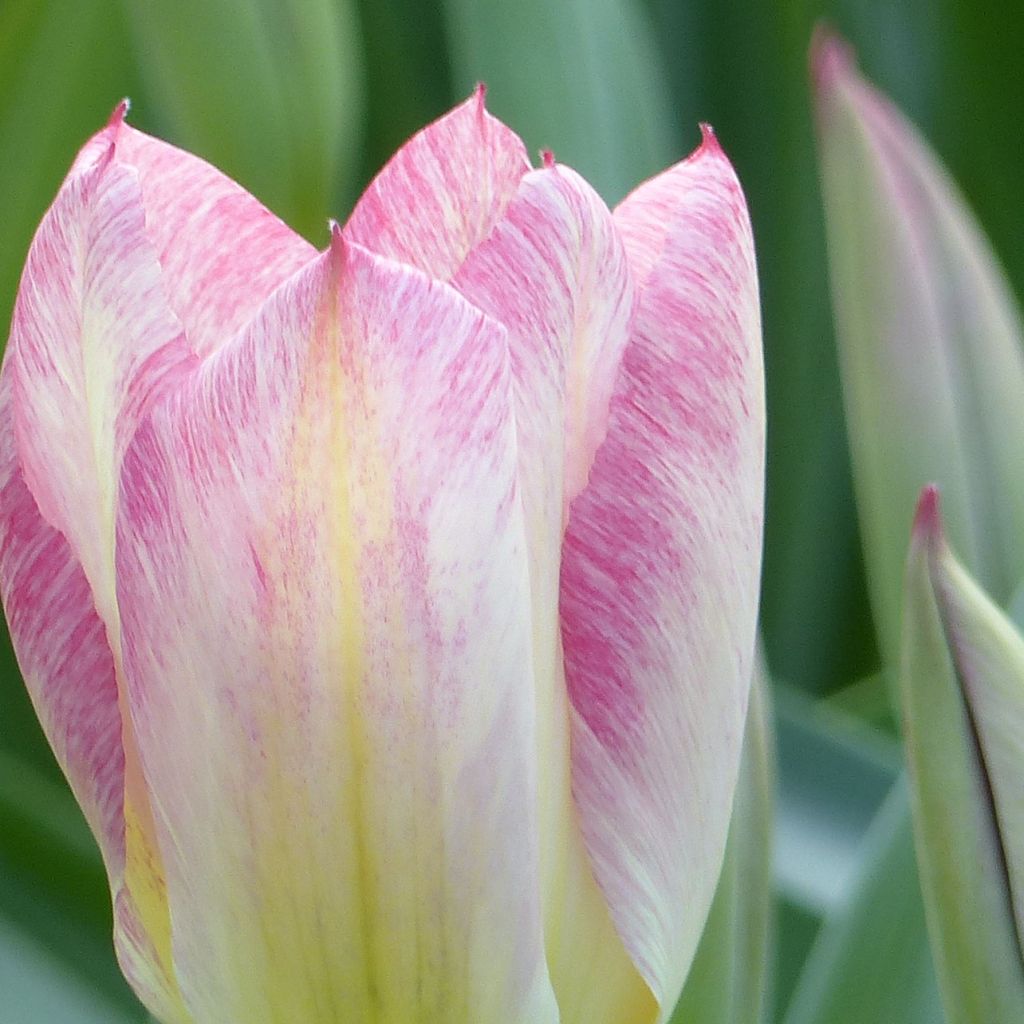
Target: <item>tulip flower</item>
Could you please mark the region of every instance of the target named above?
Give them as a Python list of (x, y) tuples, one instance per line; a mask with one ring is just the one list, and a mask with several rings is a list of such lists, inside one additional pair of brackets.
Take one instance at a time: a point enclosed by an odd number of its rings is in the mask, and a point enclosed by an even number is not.
[(1024, 756), (1024, 639), (1014, 624), (970, 577), (951, 551), (941, 524), (936, 488), (924, 489), (917, 511), (907, 569), (904, 611), (902, 676), (908, 756), (911, 769), (918, 855), (935, 960), (949, 1024), (1009, 1024), (1024, 1019), (1024, 813), (1019, 792)]
[(941, 484), (948, 532), (969, 569), (1001, 605), (1010, 602), (1024, 577), (1024, 478), (1019, 461), (1024, 442), (1024, 330), (1013, 294), (988, 244), (952, 180), (913, 125), (861, 76), (845, 43), (826, 32), (820, 32), (812, 55), (835, 321), (856, 491), (873, 610), (884, 656), (893, 667), (899, 661), (901, 585), (909, 525), (919, 491), (932, 480)]
[(752, 668), (762, 520), (763, 406), (756, 274), (746, 205), (731, 167), (709, 130), (693, 156), (641, 186), (612, 213), (581, 177), (549, 156), (533, 170), (518, 137), (485, 112), (482, 91), (404, 145), (319, 253), (208, 164), (125, 125), (123, 107), (82, 150), (38, 230), (25, 266), (0, 384), (0, 587), (17, 657), (46, 733), (101, 846), (113, 893), (118, 959), (141, 1001), (165, 1024), (442, 1021), (481, 1024), (664, 1022), (680, 992), (714, 892), (727, 834)]

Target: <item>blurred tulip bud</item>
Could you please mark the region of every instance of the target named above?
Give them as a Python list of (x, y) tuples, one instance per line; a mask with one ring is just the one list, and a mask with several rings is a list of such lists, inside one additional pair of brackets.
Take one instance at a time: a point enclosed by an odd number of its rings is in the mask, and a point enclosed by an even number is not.
[(550, 158), (533, 171), (519, 138), (485, 111), (482, 91), (403, 146), (320, 254), (212, 166), (124, 125), (122, 109), (84, 148), (35, 236), (23, 276), (0, 384), (0, 588), (19, 662), (44, 728), (103, 849), (115, 903), (116, 943), (124, 972), (149, 1009), (164, 1023), (438, 1021), (471, 1024), (650, 1024), (667, 1019), (689, 969), (719, 877), (737, 777), (752, 667), (762, 527), (764, 414), (755, 262), (746, 205), (731, 166), (709, 131), (694, 155), (638, 188), (612, 214), (583, 178)]
[(876, 624), (886, 659), (895, 666), (898, 653), (900, 585), (909, 522), (918, 492), (930, 480), (941, 484), (950, 537), (971, 571), (996, 601), (1005, 606), (1024, 578), (1024, 338), (1016, 303), (987, 243), (950, 178), (907, 119), (861, 77), (842, 41), (819, 32), (812, 57), (835, 318), (858, 505)]
[(1021, 776), (1024, 769), (1024, 641), (1014, 626), (958, 563), (944, 538), (935, 487), (927, 487), (922, 494), (916, 516), (906, 576), (901, 677), (907, 750), (911, 773), (917, 849), (932, 945), (949, 1024), (1013, 1024), (1024, 1019), (1024, 963), (1020, 941), (1024, 919), (1024, 804), (1021, 797)]

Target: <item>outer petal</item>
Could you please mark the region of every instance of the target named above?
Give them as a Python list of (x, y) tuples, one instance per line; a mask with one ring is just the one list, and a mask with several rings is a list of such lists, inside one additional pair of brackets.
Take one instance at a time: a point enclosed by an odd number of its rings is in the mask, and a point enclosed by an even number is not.
[(136, 436), (125, 466), (118, 537), (118, 584), (131, 708), (166, 863), (175, 959), (185, 1000), (198, 1022), (418, 1020), (552, 1022), (558, 1018), (543, 961), (537, 874), (533, 712), (528, 684), (529, 610), (504, 331), (448, 288), (340, 240), (274, 295), (240, 340), (211, 358), (189, 384), (170, 395)]
[(113, 660), (103, 624), (97, 614), (87, 580), (65, 537), (44, 520), (24, 480), (16, 450), (11, 405), (11, 374), (7, 371), (0, 380), (0, 590), (10, 633), (24, 679), (45, 732), (98, 841), (112, 879), (122, 876), (124, 867), (123, 814), (124, 759)]
[(907, 529), (920, 488), (933, 479), (942, 485), (949, 534), (972, 572), (999, 603), (1006, 603), (1024, 578), (1024, 480), (1020, 455), (1024, 445), (1024, 331), (1013, 295), (986, 241), (953, 182), (913, 126), (861, 77), (843, 43), (820, 35), (813, 56), (817, 92), (819, 137), (837, 334), (858, 501), (876, 623), (889, 660), (895, 665), (899, 649), (899, 614)]
[(903, 654), (900, 673), (918, 860), (935, 963), (948, 1019), (966, 1024), (1024, 1020), (1024, 962), (1020, 945), (1024, 859), (1020, 798), (1021, 738), (1024, 732), (1024, 645), (1019, 634), (956, 562), (941, 532), (935, 488), (926, 488), (920, 501), (907, 567), (903, 627)]
[[(118, 708), (119, 626), (113, 575), (114, 502), (121, 457), (139, 417), (154, 394), (190, 362), (180, 327), (163, 297), (158, 261), (147, 239), (137, 173), (116, 161), (112, 141), (102, 151), (95, 139), (64, 185), (32, 243), (16, 304), (2, 375), (10, 403), (8, 476), (2, 515), (12, 543), (0, 567), (16, 653), (52, 743), (86, 809), (104, 852), (116, 905), (118, 950), (126, 973), (147, 1005), (167, 1021), (183, 1020), (166, 943), (167, 916), (159, 858), (148, 823), (148, 805), (130, 734)], [(27, 578), (26, 557), (44, 559), (49, 573), (45, 598), (59, 602), (60, 615)], [(44, 658), (39, 639), (61, 637), (66, 637)], [(74, 664), (61, 658), (75, 651)], [(120, 752), (110, 749), (116, 735)], [(86, 720), (92, 728), (77, 731)]]
[(546, 918), (546, 949), (563, 1024), (625, 1024), (654, 1018), (651, 998), (613, 930), (604, 898), (596, 886), (575, 820), (570, 781), (569, 714), (558, 625), (560, 553), (570, 500), (584, 488), (595, 453), (607, 429), (609, 403), (627, 338), (633, 306), (633, 288), (625, 252), (607, 207), (588, 184), (569, 168), (551, 165), (528, 174), (491, 235), (470, 254), (452, 282), (470, 301), (507, 326), (514, 384), (519, 473), (528, 540), (532, 602), (534, 691), (539, 720), (542, 857)]
[(160, 261), (163, 291), (184, 328), (191, 348), (202, 356), (227, 342), (252, 318), (270, 293), (316, 255), (314, 248), (264, 207), (241, 186), (198, 157), (121, 124), (124, 107), (116, 111), (106, 134), (116, 140), (116, 159), (137, 171), (146, 215), (146, 234)]
[(756, 275), (749, 223), (740, 186), (710, 131), (692, 158), (640, 187), (614, 214), (642, 292), (612, 406), (608, 435), (591, 469), (589, 485), (571, 506), (562, 571), (561, 603), (567, 679), (573, 710), (573, 788), (591, 861), (623, 941), (667, 1017), (679, 993), (711, 902), (722, 859), (738, 767), (753, 656), (762, 523), (764, 416)]
[(530, 165), (523, 143), (516, 134), (486, 112), (483, 87), (479, 87), (475, 95), (414, 137), (403, 146), (369, 186), (345, 227), (345, 237), (378, 253), (412, 265), (443, 281), (451, 277), (473, 247), (486, 237), (500, 217)]

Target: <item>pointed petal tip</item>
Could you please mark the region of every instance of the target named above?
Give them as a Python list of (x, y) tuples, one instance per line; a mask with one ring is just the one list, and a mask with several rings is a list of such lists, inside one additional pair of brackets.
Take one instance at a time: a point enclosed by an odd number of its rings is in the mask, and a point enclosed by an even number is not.
[(705, 157), (724, 157), (725, 155), (714, 128), (709, 122), (700, 122), (699, 127), (701, 135), (701, 142), (691, 154), (688, 159), (693, 160)]
[(486, 113), (486, 107), (487, 87), (486, 83), (482, 81), (478, 81), (475, 86), (473, 92), (473, 98), (476, 103), (478, 112), (482, 114)]
[(331, 262), (339, 269), (347, 260), (349, 244), (345, 238), (342, 226), (336, 219), (330, 218), (328, 222), (330, 233), (329, 253)]
[(816, 93), (822, 95), (831, 92), (845, 80), (856, 74), (856, 53), (851, 45), (826, 22), (820, 22), (814, 29), (809, 52), (811, 80)]
[(131, 104), (130, 98), (125, 97), (115, 106), (107, 122), (108, 126), (115, 129), (119, 129), (124, 122), (127, 114), (130, 110)]
[(943, 534), (940, 501), (940, 493), (937, 484), (928, 484), (923, 488), (919, 497), (912, 528), (913, 537), (928, 542), (940, 540)]
[(556, 163), (554, 154), (552, 150), (544, 147), (540, 152), (543, 167), (548, 170), (555, 169)]

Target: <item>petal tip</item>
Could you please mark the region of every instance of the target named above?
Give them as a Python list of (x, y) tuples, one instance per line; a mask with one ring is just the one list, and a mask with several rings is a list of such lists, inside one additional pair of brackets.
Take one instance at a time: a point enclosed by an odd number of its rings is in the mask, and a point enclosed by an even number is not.
[(701, 142), (694, 155), (705, 154), (720, 154), (722, 150), (715, 131), (712, 125), (708, 122), (700, 122), (699, 127), (701, 134)]
[(125, 97), (115, 106), (108, 120), (107, 124), (109, 128), (119, 129), (124, 122), (131, 106), (130, 98)]
[(556, 165), (555, 157), (553, 151), (548, 148), (543, 148), (540, 152), (542, 163), (544, 168), (550, 170), (555, 169)]
[(930, 542), (941, 540), (943, 531), (940, 504), (940, 494), (938, 486), (933, 483), (927, 485), (923, 488), (919, 497), (914, 517), (912, 532), (915, 539)]
[(475, 100), (477, 111), (481, 116), (486, 113), (486, 106), (487, 88), (486, 83), (482, 81), (478, 81), (475, 86), (473, 92), (473, 99)]
[(821, 22), (815, 27), (810, 47), (810, 69), (812, 85), (819, 95), (831, 92), (844, 80), (855, 74), (856, 64), (856, 56), (853, 47), (826, 22)]

